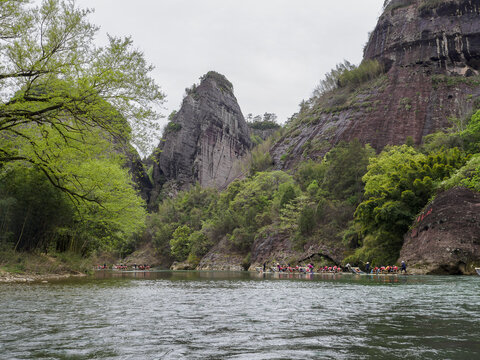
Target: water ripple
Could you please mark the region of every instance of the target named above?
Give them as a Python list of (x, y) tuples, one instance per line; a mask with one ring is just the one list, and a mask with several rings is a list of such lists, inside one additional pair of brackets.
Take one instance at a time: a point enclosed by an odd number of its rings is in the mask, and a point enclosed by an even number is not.
[(1, 285), (0, 290), (0, 320), (2, 327), (0, 334), (0, 358), (5, 359), (268, 359), (314, 359), (323, 358), (346, 359), (436, 359), (440, 358), (457, 359), (480, 358), (480, 279), (475, 277), (445, 277), (371, 278), (350, 276), (320, 277), (297, 279), (258, 278), (253, 275), (172, 273), (160, 273), (153, 279), (91, 279), (27, 285)]

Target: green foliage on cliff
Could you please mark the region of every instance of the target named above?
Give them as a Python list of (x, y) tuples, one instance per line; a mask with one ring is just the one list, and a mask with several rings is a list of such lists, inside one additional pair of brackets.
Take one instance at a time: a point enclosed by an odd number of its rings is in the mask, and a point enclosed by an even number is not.
[(350, 70), (346, 70), (341, 73), (338, 79), (338, 83), (340, 87), (353, 86), (357, 86), (365, 82), (373, 79), (381, 75), (384, 71), (384, 67), (376, 60), (364, 60), (359, 66)]
[(463, 186), (471, 189), (475, 191), (480, 192), (480, 154), (476, 154), (471, 157), (467, 163), (462, 167), (450, 178), (440, 185), (442, 188), (447, 189), (451, 188), (455, 186)]
[(182, 128), (181, 124), (176, 123), (172, 122), (168, 122), (166, 126), (164, 131), (164, 135), (168, 133), (172, 133), (177, 132)]
[(260, 130), (279, 129), (281, 126), (277, 122), (277, 115), (273, 113), (269, 113), (265, 112), (263, 117), (259, 115), (253, 116), (253, 114), (249, 113), (246, 118), (247, 123), (249, 127), (256, 130)]
[(319, 84), (315, 89), (313, 93), (313, 97), (319, 97), (340, 87), (357, 86), (363, 83), (376, 78), (385, 72), (383, 65), (376, 60), (364, 60), (358, 67), (345, 60), (343, 63), (337, 64), (335, 68), (325, 75), (324, 79), (321, 80)]
[[(476, 112), (462, 130), (433, 134), (426, 138), (425, 144), (418, 149), (408, 145), (386, 147), (378, 156), (369, 145), (364, 146), (355, 140), (349, 143), (339, 143), (319, 162), (308, 160), (299, 164), (292, 175), (279, 171), (251, 171), (249, 178), (233, 182), (225, 191), (205, 196), (210, 190), (194, 188), (175, 199), (166, 201), (161, 205), (159, 217), (163, 219), (158, 233), (164, 244), (170, 244), (174, 231), (181, 226), (189, 226), (194, 232), (188, 238), (189, 254), (183, 253), (181, 258), (196, 261), (220, 241), (233, 253), (249, 255), (255, 242), (279, 238), (289, 238), (294, 248), (301, 252), (315, 243), (342, 249), (347, 256), (344, 261), (359, 264), (369, 261), (379, 265), (394, 263), (398, 258), (404, 235), (409, 229), (414, 220), (438, 190), (460, 185), (480, 191), (480, 170), (478, 153), (480, 134), (480, 112)], [(167, 213), (176, 214), (177, 221), (165, 221)], [(184, 203), (190, 203), (189, 210), (178, 211)], [(166, 204), (178, 210), (167, 211)], [(193, 202), (184, 200), (197, 198)]]
[(396, 261), (403, 241), (403, 236), (408, 230), (418, 212), (425, 206), (441, 181), (450, 176), (454, 171), (465, 163), (465, 155), (456, 148), (427, 155), (421, 153), (409, 146), (405, 145), (387, 148), (377, 157), (371, 158), (368, 171), (363, 178), (365, 185), (364, 201), (357, 207), (355, 218), (360, 227), (360, 233), (366, 237), (362, 248), (353, 256), (345, 261), (373, 261), (377, 263), (392, 263)]
[(271, 168), (273, 164), (273, 160), (271, 156), (269, 151), (272, 144), (272, 139), (270, 138), (263, 142), (262, 142), (253, 148), (247, 156), (246, 161), (246, 165), (247, 171), (251, 176), (258, 172), (265, 171)]
[(392, 13), (396, 10), (402, 8), (412, 5), (414, 2), (414, 0), (386, 0), (383, 5), (384, 13)]
[(355, 263), (369, 261), (378, 264), (394, 263), (398, 257), (404, 235), (412, 224), (415, 218), (433, 197), (436, 191), (441, 191), (456, 186), (464, 186), (476, 191), (480, 191), (480, 163), (479, 159), (480, 129), (480, 110), (469, 119), (467, 125), (449, 129), (445, 132), (437, 132), (426, 137), (424, 145), (418, 150), (408, 146), (387, 147), (377, 156), (371, 158), (367, 173), (363, 178), (365, 185), (364, 201), (358, 206), (355, 215), (355, 222), (346, 233), (344, 238), (347, 242), (355, 238), (359, 239), (361, 247), (351, 256), (344, 260)]
[(200, 77), (200, 80), (203, 81), (207, 79), (207, 78), (211, 78), (215, 80), (217, 84), (222, 90), (227, 91), (233, 92), (233, 84), (223, 75), (215, 71), (209, 71), (204, 75)]
[(419, 6), (418, 8), (420, 12), (422, 12), (434, 9), (438, 7), (440, 5), (446, 3), (446, 1), (444, 0), (423, 0)]
[[(361, 179), (367, 170), (368, 158), (374, 154), (372, 149), (356, 141), (351, 143), (343, 143), (331, 151), (322, 163), (306, 162), (301, 164), (295, 178), (283, 171), (252, 172), (250, 178), (235, 181), (222, 193), (196, 186), (185, 192), (181, 192), (175, 199), (168, 199), (161, 203), (158, 214), (153, 214), (149, 221), (149, 228), (154, 234), (155, 243), (158, 249), (169, 253), (178, 260), (197, 259), (202, 256), (221, 240), (233, 253), (248, 254), (255, 240), (274, 234), (290, 237), (299, 250), (304, 244), (315, 242), (326, 237), (331, 240), (340, 242), (345, 228), (362, 196), (363, 184)], [(178, 243), (173, 232), (187, 225), (193, 232), (189, 237), (183, 236), (180, 253), (173, 245)], [(190, 249), (190, 254), (185, 253), (185, 249)]]

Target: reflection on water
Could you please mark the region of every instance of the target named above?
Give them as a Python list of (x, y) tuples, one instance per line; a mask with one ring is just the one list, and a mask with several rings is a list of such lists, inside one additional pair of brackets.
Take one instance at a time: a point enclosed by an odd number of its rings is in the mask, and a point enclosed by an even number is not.
[(252, 274), (244, 272), (131, 272), (97, 271), (94, 278), (72, 279), (44, 284), (4, 284), (0, 286), (0, 324), (0, 359), (321, 359), (325, 358), (344, 359), (402, 359), (407, 358), (430, 359), (479, 359), (480, 349), (480, 277), (363, 276), (350, 274)]

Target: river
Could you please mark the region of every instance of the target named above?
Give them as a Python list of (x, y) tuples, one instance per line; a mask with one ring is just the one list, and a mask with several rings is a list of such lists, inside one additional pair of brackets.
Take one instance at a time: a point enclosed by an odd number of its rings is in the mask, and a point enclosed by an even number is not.
[(22, 359), (410, 359), (480, 359), (480, 277), (424, 276), (298, 275), (262, 275), (247, 273), (207, 272), (166, 272), (132, 273), (97, 272), (93, 278), (72, 278), (61, 281), (27, 284), (0, 284), (0, 359)]

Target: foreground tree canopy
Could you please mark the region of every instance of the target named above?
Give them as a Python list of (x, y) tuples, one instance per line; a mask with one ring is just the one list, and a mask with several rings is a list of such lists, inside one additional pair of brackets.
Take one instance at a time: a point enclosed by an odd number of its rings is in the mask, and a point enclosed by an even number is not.
[[(131, 38), (122, 39), (109, 36), (107, 47), (96, 47), (93, 41), (98, 28), (87, 21), (90, 10), (77, 9), (73, 1), (45, 0), (40, 7), (32, 7), (27, 0), (2, 0), (0, 10), (0, 85), (2, 89), (0, 108), (0, 164), (16, 161), (26, 161), (39, 168), (55, 186), (61, 187), (75, 197), (89, 198), (87, 193), (80, 192), (64, 183), (52, 162), (55, 157), (44, 145), (54, 133), (62, 138), (64, 148), (78, 148), (78, 137), (86, 136), (96, 129), (102, 129), (105, 135), (115, 140), (129, 140), (146, 154), (149, 150), (148, 135), (157, 128), (156, 123), (159, 115), (154, 109), (163, 102), (164, 95), (149, 75), (153, 67), (147, 64), (142, 53), (133, 48)], [(129, 127), (124, 119), (130, 119)]]
[(148, 139), (157, 128), (159, 115), (156, 110), (165, 97), (150, 75), (153, 67), (147, 63), (142, 53), (134, 48), (130, 38), (108, 37), (108, 45), (101, 47), (93, 45), (98, 28), (87, 20), (91, 11), (77, 8), (74, 1), (45, 0), (37, 7), (27, 0), (0, 0), (0, 143), (0, 244), (27, 250), (55, 247), (59, 250), (73, 250), (85, 253), (98, 248), (123, 248), (144, 225), (145, 215), (144, 204), (135, 191), (122, 154), (130, 141), (146, 154), (149, 150)]

